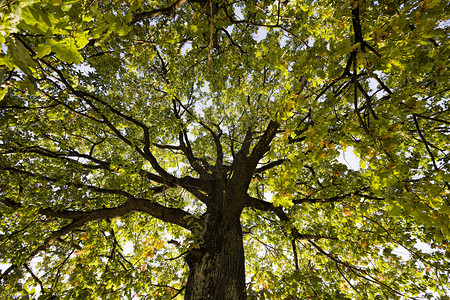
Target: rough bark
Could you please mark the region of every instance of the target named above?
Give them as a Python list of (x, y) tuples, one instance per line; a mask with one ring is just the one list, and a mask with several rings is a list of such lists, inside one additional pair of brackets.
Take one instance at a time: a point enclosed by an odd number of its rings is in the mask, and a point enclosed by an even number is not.
[(198, 249), (194, 249), (187, 255), (186, 260), (189, 266), (190, 271), (185, 292), (185, 299), (189, 300), (193, 299), (197, 300), (204, 299), (228, 299), (238, 300), (246, 298), (245, 283), (245, 267), (244, 252), (241, 227), (240, 222), (240, 214), (242, 209), (236, 196), (227, 196), (225, 191), (220, 191), (221, 195), (214, 194), (215, 199), (214, 203), (208, 207), (205, 217), (203, 232), (200, 233), (203, 241)]

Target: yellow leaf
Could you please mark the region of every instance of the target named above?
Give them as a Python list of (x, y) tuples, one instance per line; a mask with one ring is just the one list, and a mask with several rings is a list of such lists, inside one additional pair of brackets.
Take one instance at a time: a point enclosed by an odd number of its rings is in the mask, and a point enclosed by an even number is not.
[(342, 212), (343, 216), (351, 216), (352, 214), (353, 213), (348, 210), (346, 209), (345, 208)]
[(150, 248), (144, 255), (145, 258), (153, 258), (154, 256), (154, 252), (152, 248)]

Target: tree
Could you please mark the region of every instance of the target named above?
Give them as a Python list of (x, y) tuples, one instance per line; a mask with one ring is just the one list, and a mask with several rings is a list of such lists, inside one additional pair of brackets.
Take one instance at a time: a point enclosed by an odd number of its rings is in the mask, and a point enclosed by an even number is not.
[[(4, 299), (104, 299), (265, 299), (393, 299), (416, 297), (447, 299), (449, 262), (449, 115), (447, 1), (276, 1), (180, 0), (172, 2), (146, 1), (57, 1), (33, 0), (1, 2), (0, 135), (0, 214), (1, 263), (0, 294)], [(337, 157), (352, 148), (360, 158), (360, 169), (350, 168)], [(399, 247), (409, 252), (409, 259), (398, 256)], [(431, 251), (416, 246), (418, 242), (427, 244)]]

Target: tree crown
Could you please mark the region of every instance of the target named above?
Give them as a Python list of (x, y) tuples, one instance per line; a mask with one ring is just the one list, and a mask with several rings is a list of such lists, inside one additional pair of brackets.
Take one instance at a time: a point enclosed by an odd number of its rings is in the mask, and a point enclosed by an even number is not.
[[(146, 297), (160, 299), (182, 296), (189, 268), (182, 258), (205, 245), (204, 233), (210, 212), (239, 212), (246, 260), (248, 297), (277, 299), (312, 298), (361, 299), (444, 296), (448, 290), (449, 188), (448, 115), (448, 40), (445, 1), (177, 1), (162, 4), (158, 1), (48, 1), (30, 0), (1, 3), (0, 108), (0, 214), (1, 263), (6, 264), (1, 275), (1, 296), (84, 298), (88, 295), (97, 298)], [(348, 149), (353, 149), (360, 159), (360, 167), (352, 170), (338, 157)], [(402, 246), (410, 255), (402, 260), (397, 252)], [(417, 248), (418, 242), (427, 244), (433, 251)]]

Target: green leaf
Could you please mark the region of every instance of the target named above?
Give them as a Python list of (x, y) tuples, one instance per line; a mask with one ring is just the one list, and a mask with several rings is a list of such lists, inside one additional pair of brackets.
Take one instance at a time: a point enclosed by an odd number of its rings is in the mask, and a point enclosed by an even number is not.
[(76, 64), (80, 64), (83, 60), (83, 58), (79, 52), (78, 51), (74, 39), (70, 38), (68, 38), (60, 42), (51, 41), (51, 49), (55, 54), (56, 57), (61, 60), (70, 64), (72, 63)]
[(5, 96), (7, 92), (7, 88), (0, 88), (0, 101), (3, 100), (3, 99)]
[(26, 48), (21, 41), (14, 39), (15, 40), (11, 40), (8, 44), (8, 55), (12, 58), (13, 62), (13, 64), (26, 74), (31, 76), (31, 68), (35, 68), (35, 63), (31, 57), (28, 50)]
[(51, 53), (51, 46), (47, 44), (39, 44), (35, 50), (36, 54), (35, 58), (41, 58)]

